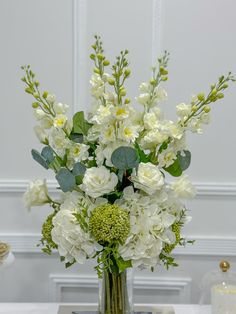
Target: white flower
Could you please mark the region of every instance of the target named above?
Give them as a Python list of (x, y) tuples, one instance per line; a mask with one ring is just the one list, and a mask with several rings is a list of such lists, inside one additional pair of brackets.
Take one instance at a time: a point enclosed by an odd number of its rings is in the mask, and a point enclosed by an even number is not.
[(141, 140), (141, 144), (142, 148), (146, 149), (150, 149), (154, 148), (158, 145), (162, 143), (168, 139), (168, 135), (167, 133), (157, 129), (153, 129), (153, 130), (148, 131), (145, 135)]
[(94, 114), (90, 120), (90, 122), (95, 123), (102, 124), (108, 121), (110, 121), (109, 120), (111, 116), (111, 112), (112, 106), (108, 106), (100, 105), (97, 109), (95, 114)]
[(52, 235), (52, 239), (58, 246), (59, 255), (65, 257), (65, 262), (71, 262), (75, 259), (78, 263), (83, 264), (87, 258), (92, 258), (96, 251), (102, 249), (97, 243), (92, 240), (88, 231), (84, 231), (81, 227), (75, 216), (77, 209), (72, 210), (64, 209), (59, 211), (53, 219), (53, 224), (54, 226), (51, 233)]
[(139, 90), (144, 93), (151, 91), (150, 90), (150, 84), (146, 83), (148, 82), (144, 82), (140, 84), (142, 85), (139, 86)]
[(58, 103), (54, 103), (53, 107), (57, 115), (58, 114), (65, 114), (68, 110), (69, 106), (66, 104)]
[(90, 82), (92, 86), (91, 88), (91, 92), (92, 96), (93, 96), (97, 99), (98, 99), (103, 96), (104, 92), (104, 82), (98, 74), (93, 74), (91, 78)]
[(44, 128), (42, 126), (38, 125), (34, 127), (34, 131), (38, 139), (41, 143), (43, 143), (47, 142), (48, 138), (47, 133), (46, 133)]
[(118, 129), (118, 138), (124, 141), (130, 142), (134, 142), (135, 140), (139, 135), (139, 127), (136, 125), (131, 124), (129, 121), (124, 121), (126, 122), (121, 122)]
[(84, 177), (83, 182), (80, 186), (81, 189), (88, 195), (94, 198), (101, 196), (110, 192), (113, 191), (118, 182), (118, 179), (115, 173), (111, 173), (106, 167), (102, 166), (100, 167), (93, 167), (86, 170)]
[(53, 125), (53, 119), (51, 117), (47, 116), (44, 117), (44, 118), (40, 120), (40, 122), (41, 126), (45, 129), (50, 129)]
[(62, 114), (58, 114), (54, 119), (53, 123), (54, 127), (61, 128), (63, 128), (65, 125), (67, 121), (67, 116)]
[(168, 149), (162, 151), (158, 156), (158, 163), (159, 167), (168, 167), (172, 164), (173, 164), (176, 158), (177, 158), (176, 153), (172, 148), (173, 147), (169, 147)]
[(161, 189), (164, 184), (164, 180), (163, 176), (158, 167), (149, 162), (147, 163), (140, 163), (138, 168), (137, 175), (137, 176), (132, 175), (132, 179), (135, 187), (140, 189), (144, 191), (148, 194), (151, 195), (155, 193), (156, 191)]
[(51, 94), (48, 94), (47, 98), (46, 99), (49, 104), (52, 105), (54, 104), (56, 99), (55, 95)]
[(121, 120), (125, 119), (129, 117), (129, 110), (127, 106), (121, 106), (117, 107), (114, 107), (113, 110), (113, 115), (117, 120)]
[(144, 94), (140, 94), (136, 99), (139, 104), (143, 105), (147, 104), (148, 100), (149, 102), (150, 97), (149, 93), (142, 93)]
[(64, 156), (65, 152), (65, 151), (70, 144), (70, 143), (62, 129), (52, 128), (52, 130), (50, 134), (49, 139), (50, 144), (57, 153), (58, 154), (62, 157)]
[(187, 198), (192, 198), (196, 195), (196, 191), (194, 187), (186, 175), (183, 175), (175, 182), (170, 185), (171, 189), (172, 189), (176, 198), (184, 198), (189, 199)]
[(35, 109), (34, 111), (34, 115), (36, 119), (36, 120), (40, 120), (46, 117), (48, 115), (41, 109)]
[(111, 142), (114, 142), (116, 140), (116, 136), (115, 129), (113, 125), (106, 125), (108, 126), (103, 126), (102, 131), (101, 129), (100, 142), (103, 144), (107, 144)]
[(90, 146), (80, 143), (73, 143), (69, 149), (69, 159), (71, 159), (75, 162), (76, 162), (88, 159), (89, 155), (88, 151), (89, 147)]
[(157, 117), (154, 112), (149, 112), (145, 113), (143, 118), (144, 126), (147, 130), (151, 130), (155, 128), (157, 128), (158, 124), (158, 120)]
[(163, 88), (159, 86), (160, 87), (156, 87), (155, 90), (155, 99), (157, 102), (166, 100), (167, 98), (167, 93), (164, 88)]
[(37, 180), (30, 182), (26, 192), (24, 193), (23, 198), (24, 203), (27, 208), (29, 209), (34, 206), (40, 206), (50, 202), (50, 199), (48, 195), (48, 190), (46, 185), (46, 181), (44, 180), (37, 179)]
[(184, 103), (180, 103), (180, 104), (176, 106), (177, 111), (177, 115), (181, 118), (184, 118), (190, 115), (191, 113), (191, 105), (188, 105)]

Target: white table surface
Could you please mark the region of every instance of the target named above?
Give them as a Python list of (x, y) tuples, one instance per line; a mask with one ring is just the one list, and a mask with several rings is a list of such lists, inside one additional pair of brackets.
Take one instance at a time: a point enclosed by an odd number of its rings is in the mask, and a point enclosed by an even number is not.
[[(0, 303), (0, 314), (57, 314), (58, 308), (59, 308), (59, 304), (57, 303)], [(211, 313), (210, 308), (210, 306), (206, 306), (202, 307), (200, 312), (200, 307), (197, 305), (183, 305), (179, 304), (177, 305), (171, 305), (173, 306), (175, 310), (175, 314), (209, 314)], [(147, 304), (143, 305), (142, 303), (142, 306), (148, 306)], [(86, 304), (82, 304), (85, 305), (86, 307)], [(78, 306), (80, 306), (79, 303)]]

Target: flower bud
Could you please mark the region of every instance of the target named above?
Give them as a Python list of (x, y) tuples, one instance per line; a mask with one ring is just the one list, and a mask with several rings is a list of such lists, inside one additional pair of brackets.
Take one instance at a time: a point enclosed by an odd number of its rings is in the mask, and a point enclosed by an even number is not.
[(35, 92), (34, 94), (33, 92), (33, 96), (36, 98), (40, 97), (39, 96), (39, 94)]
[(39, 103), (38, 102), (34, 102), (33, 104), (32, 102), (32, 107), (36, 109), (37, 108), (39, 107)]
[(98, 68), (94, 68), (93, 71), (94, 73), (99, 74), (100, 74), (100, 70)]
[(92, 47), (95, 51), (97, 47), (96, 44), (93, 44), (91, 47)]
[(154, 84), (155, 86), (157, 82), (156, 81), (153, 77), (151, 80), (150, 78), (150, 84), (154, 86)]
[(209, 113), (211, 110), (210, 106), (204, 106), (203, 110), (204, 110), (205, 113)]
[(165, 68), (161, 66), (160, 69), (160, 74), (163, 75), (167, 75), (168, 73), (168, 72)]
[(34, 93), (33, 92), (33, 91), (30, 87), (26, 87), (28, 88), (25, 88), (25, 92), (26, 92), (30, 94)]
[(197, 105), (193, 105), (191, 109), (193, 111), (191, 112), (196, 112), (198, 110), (198, 106)]
[(162, 79), (162, 81), (167, 81), (168, 79), (168, 77), (167, 76), (163, 76)]
[(225, 89), (228, 88), (228, 84), (226, 83), (221, 87)]
[(125, 104), (129, 104), (131, 102), (130, 98), (126, 98), (124, 102)]
[(106, 66), (108, 66), (110, 63), (110, 61), (106, 59), (106, 60), (103, 61), (103, 65)]
[(212, 84), (211, 87), (212, 91), (215, 87), (215, 84)]
[(214, 88), (213, 90), (212, 88), (211, 95), (211, 96), (215, 96), (217, 94), (217, 90)]
[(130, 69), (126, 69), (124, 72), (124, 75), (127, 77), (130, 75), (131, 71)]
[(205, 96), (204, 93), (199, 93), (197, 96), (198, 100), (200, 101), (204, 101), (205, 100)]
[(48, 92), (46, 91), (44, 91), (42, 95), (43, 98), (46, 99), (48, 95)]
[(98, 55), (97, 53), (97, 56), (98, 60), (103, 61), (105, 59), (104, 55), (99, 53)]
[(90, 58), (91, 60), (95, 60), (95, 54), (90, 54)]
[(122, 96), (126, 96), (126, 90), (123, 88), (121, 88), (120, 91), (120, 95)]
[(220, 99), (224, 98), (224, 94), (223, 93), (219, 93), (217, 96), (219, 100)]
[(37, 88), (40, 84), (39, 81), (35, 81), (35, 85)]
[(115, 84), (115, 80), (113, 78), (109, 77), (107, 80), (110, 85), (114, 85)]

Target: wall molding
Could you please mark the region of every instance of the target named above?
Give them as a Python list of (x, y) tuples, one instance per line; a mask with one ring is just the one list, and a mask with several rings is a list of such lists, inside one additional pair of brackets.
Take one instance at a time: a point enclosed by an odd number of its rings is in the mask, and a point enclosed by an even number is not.
[[(162, 290), (175, 291), (179, 297), (179, 301), (183, 303), (190, 303), (191, 282), (192, 282), (191, 278), (181, 277), (159, 277), (155, 276), (150, 277), (146, 276), (135, 276), (133, 282), (133, 286), (134, 290)], [(78, 275), (56, 274), (49, 274), (49, 302), (61, 302), (62, 298), (62, 292), (63, 288), (78, 288), (91, 289), (98, 288), (98, 280), (96, 275)]]
[(87, 50), (87, 0), (73, 0), (73, 114), (79, 110), (83, 110), (87, 102), (87, 65), (88, 61)]
[[(180, 247), (176, 248), (173, 254), (177, 256), (231, 256), (236, 257), (236, 237), (222, 237), (222, 238), (210, 236), (189, 236), (188, 239), (194, 239), (197, 241), (192, 245), (188, 245), (185, 247)], [(31, 233), (26, 234), (22, 233), (0, 233), (0, 241), (6, 242), (10, 244), (14, 253), (42, 253), (41, 248), (37, 246), (41, 237), (41, 234)]]
[[(232, 183), (222, 182), (197, 182), (193, 183), (196, 188), (197, 192), (197, 196), (218, 197), (236, 197), (236, 183), (230, 182)], [(0, 193), (24, 193), (26, 190), (30, 180), (18, 179), (0, 179)], [(56, 180), (47, 180), (48, 190), (53, 193), (58, 192), (58, 185)]]

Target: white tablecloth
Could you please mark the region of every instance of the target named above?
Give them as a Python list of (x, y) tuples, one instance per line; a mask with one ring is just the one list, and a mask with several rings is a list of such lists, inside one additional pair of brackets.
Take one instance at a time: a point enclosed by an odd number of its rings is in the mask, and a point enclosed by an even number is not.
[[(58, 308), (59, 308), (59, 304), (55, 303), (0, 303), (0, 314), (57, 314)], [(205, 306), (201, 308), (201, 313), (198, 305), (173, 305), (173, 306), (175, 310), (175, 314), (209, 314), (211, 313), (210, 308), (209, 306)]]

